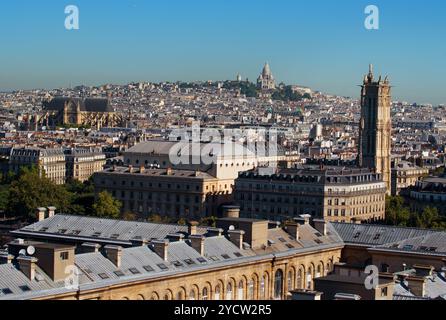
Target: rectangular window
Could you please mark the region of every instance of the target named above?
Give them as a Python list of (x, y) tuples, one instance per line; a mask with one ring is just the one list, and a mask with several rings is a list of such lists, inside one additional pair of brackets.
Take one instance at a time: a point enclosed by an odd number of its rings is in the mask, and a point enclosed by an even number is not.
[(69, 252), (61, 252), (60, 255), (61, 260), (64, 260), (65, 261), (69, 259)]

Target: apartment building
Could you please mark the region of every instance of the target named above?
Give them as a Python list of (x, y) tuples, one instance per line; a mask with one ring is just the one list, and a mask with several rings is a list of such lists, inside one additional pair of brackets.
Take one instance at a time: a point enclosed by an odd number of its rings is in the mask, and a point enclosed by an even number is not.
[(386, 189), (380, 174), (368, 169), (345, 169), (334, 168), (321, 170), (303, 169), (282, 169), (273, 174), (262, 174), (262, 170), (254, 170), (241, 173), (235, 183), (235, 202), (241, 207), (242, 217), (263, 218), (277, 220), (286, 220), (304, 214), (332, 221), (347, 222), (359, 222), (383, 220), (385, 216), (385, 199)]

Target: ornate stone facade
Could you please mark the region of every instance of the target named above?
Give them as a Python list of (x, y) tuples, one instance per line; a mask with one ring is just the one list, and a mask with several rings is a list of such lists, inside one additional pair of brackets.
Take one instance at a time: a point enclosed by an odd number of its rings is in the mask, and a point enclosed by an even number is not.
[(360, 147), (359, 162), (361, 167), (372, 168), (381, 174), (386, 185), (389, 196), (391, 192), (391, 131), (392, 127), (391, 118), (391, 87), (387, 76), (383, 81), (381, 77), (376, 82), (374, 78), (372, 64), (370, 67), (369, 74), (365, 76), (361, 93), (361, 111), (360, 134)]
[(72, 125), (82, 127), (89, 127), (100, 130), (103, 127), (114, 127), (122, 125), (122, 120), (112, 108), (108, 99), (100, 98), (89, 98), (85, 99), (62, 97), (57, 97), (49, 101), (43, 103), (43, 109), (42, 114), (35, 119), (31, 120), (30, 127), (37, 126), (35, 127), (44, 126), (51, 128), (58, 126)]

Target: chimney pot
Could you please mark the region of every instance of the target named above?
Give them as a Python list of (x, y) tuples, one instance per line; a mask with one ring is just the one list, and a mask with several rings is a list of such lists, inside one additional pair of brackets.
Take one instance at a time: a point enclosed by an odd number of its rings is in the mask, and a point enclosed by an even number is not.
[(55, 216), (57, 208), (53, 206), (47, 208), (48, 210), (48, 218), (51, 218)]
[(313, 221), (314, 227), (316, 230), (324, 236), (328, 235), (327, 234), (327, 224), (325, 220), (321, 219), (314, 219)]
[(161, 257), (164, 261), (167, 261), (168, 259), (168, 252), (169, 240), (155, 240), (157, 241), (152, 241), (153, 248), (156, 254)]
[(222, 236), (222, 235), (224, 231), (223, 229), (219, 228), (208, 228), (207, 236), (208, 235), (210, 237), (218, 237)]
[(182, 242), (184, 239), (184, 235), (179, 233), (175, 234), (171, 234), (167, 235), (166, 239), (167, 238), (170, 242)]
[(424, 277), (414, 276), (416, 277), (408, 277), (407, 280), (409, 289), (411, 293), (418, 297), (425, 297), (426, 293), (426, 285), (427, 279), (428, 278)]
[(122, 247), (118, 246), (117, 246), (108, 245), (104, 247), (106, 256), (117, 268), (120, 268), (121, 267), (122, 259)]
[(47, 209), (43, 207), (39, 207), (41, 208), (37, 208), (37, 218), (38, 222), (40, 222), (44, 220), (45, 220), (46, 213)]
[(243, 245), (245, 232), (242, 230), (236, 230), (232, 231), (228, 231), (229, 237), (231, 242), (239, 248), (237, 249), (243, 250)]
[(189, 235), (197, 235), (198, 227), (199, 223), (196, 221), (192, 221), (188, 222), (188, 231)]
[(81, 246), (81, 251), (84, 253), (96, 253), (100, 251), (101, 245), (96, 243), (83, 243)]
[(0, 265), (3, 264), (11, 264), (14, 258), (14, 256), (7, 253), (1, 253), (0, 256)]
[(146, 239), (134, 239), (130, 240), (132, 244), (133, 247), (142, 247), (148, 245), (149, 241)]
[(38, 261), (35, 257), (23, 256), (19, 256), (17, 259), (18, 264), (21, 271), (28, 279), (32, 281), (35, 279), (35, 275), (37, 262)]
[(286, 225), (287, 232), (294, 238), (297, 240), (301, 239), (300, 238), (299, 233), (299, 224), (295, 222), (288, 222)]
[(204, 253), (205, 249), (204, 245), (205, 243), (205, 237), (201, 235), (193, 235), (189, 237), (189, 238), (191, 245), (191, 247), (197, 251), (201, 256), (204, 256), (205, 252)]

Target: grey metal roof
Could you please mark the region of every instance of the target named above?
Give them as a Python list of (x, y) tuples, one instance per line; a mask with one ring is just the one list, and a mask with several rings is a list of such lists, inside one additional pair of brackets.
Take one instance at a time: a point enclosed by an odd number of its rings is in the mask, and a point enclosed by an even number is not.
[[(31, 280), (24, 275), (17, 267), (12, 264), (4, 264), (0, 266), (0, 300), (9, 299), (16, 295), (22, 295), (30, 291), (38, 291), (52, 289), (61, 285), (56, 284), (38, 267), (36, 267), (36, 274), (38, 279), (42, 279), (40, 281), (36, 280)], [(27, 285), (28, 289), (24, 290), (19, 287)], [(7, 294), (4, 293), (4, 289), (8, 290), (9, 289), (11, 293)]]
[(437, 232), (433, 234), (429, 234), (418, 237), (407, 239), (393, 243), (388, 243), (383, 245), (376, 248), (378, 250), (384, 250), (388, 249), (394, 251), (399, 251), (433, 255), (439, 255), (446, 256), (446, 232)]
[(417, 300), (430, 299), (436, 299), (440, 298), (446, 294), (446, 281), (445, 277), (435, 272), (432, 276), (427, 277), (426, 282), (426, 295), (423, 297), (418, 297), (413, 294), (410, 289), (407, 283), (397, 283), (395, 286), (395, 290), (394, 294), (398, 300), (404, 299), (405, 300), (413, 299)]
[[(130, 245), (130, 240), (135, 239), (164, 239), (168, 234), (186, 233), (189, 227), (176, 225), (148, 223), (142, 222), (133, 222), (118, 220), (94, 218), (81, 216), (59, 215), (55, 216), (12, 232), (15, 236), (28, 235), (55, 235), (60, 239), (68, 237), (93, 241), (103, 239), (112, 242), (128, 242)], [(208, 231), (206, 228), (199, 227), (197, 233), (204, 234)]]
[(332, 223), (332, 225), (346, 244), (351, 244), (373, 246), (378, 246), (386, 244), (393, 243), (407, 239), (433, 234), (438, 234), (438, 231), (424, 229), (408, 228), (391, 226), (375, 225), (338, 223)]

